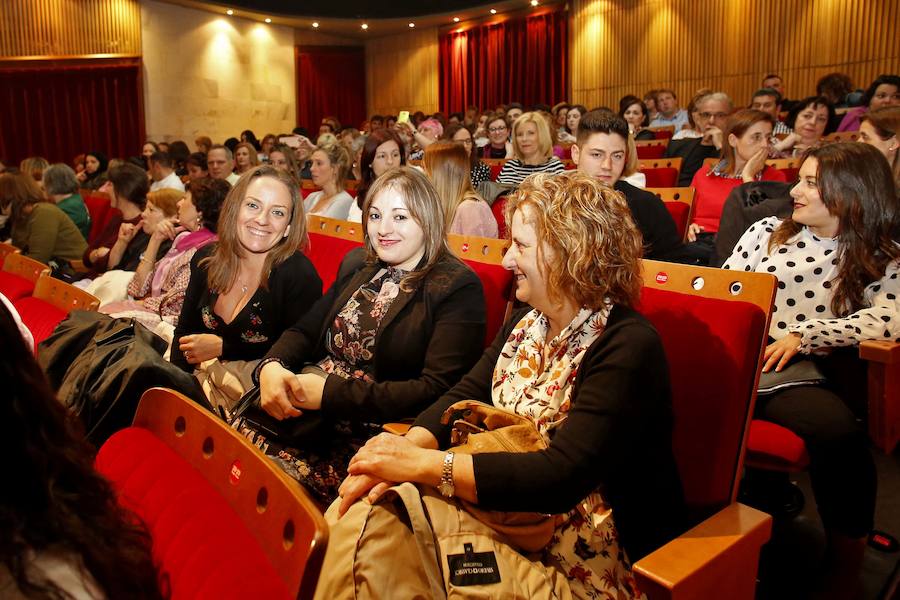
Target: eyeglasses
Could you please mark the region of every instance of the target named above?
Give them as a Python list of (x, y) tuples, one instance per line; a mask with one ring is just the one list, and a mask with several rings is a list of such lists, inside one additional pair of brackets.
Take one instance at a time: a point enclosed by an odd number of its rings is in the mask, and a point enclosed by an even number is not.
[(727, 113), (717, 113), (701, 112), (697, 114), (702, 118), (707, 119), (715, 118), (718, 119), (723, 119), (729, 116)]
[(492, 127), (487, 130), (491, 133), (497, 133), (508, 130), (506, 126), (501, 126), (499, 127)]
[(456, 142), (461, 143), (468, 146), (472, 145), (473, 142), (471, 138), (465, 138), (467, 139), (459, 140), (455, 140)]

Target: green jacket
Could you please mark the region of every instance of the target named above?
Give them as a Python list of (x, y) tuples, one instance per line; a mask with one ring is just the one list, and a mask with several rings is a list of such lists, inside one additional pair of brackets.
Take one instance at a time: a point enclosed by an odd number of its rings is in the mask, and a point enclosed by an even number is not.
[(57, 203), (57, 205), (63, 212), (69, 216), (86, 240), (88, 239), (91, 226), (91, 220), (85, 204), (83, 200), (79, 194), (75, 193)]
[(13, 228), (12, 235), (13, 244), (20, 248), (25, 256), (46, 263), (52, 258), (67, 260), (80, 260), (87, 246), (85, 239), (72, 221), (57, 205), (47, 202), (40, 202), (33, 205), (33, 210), (24, 223)]

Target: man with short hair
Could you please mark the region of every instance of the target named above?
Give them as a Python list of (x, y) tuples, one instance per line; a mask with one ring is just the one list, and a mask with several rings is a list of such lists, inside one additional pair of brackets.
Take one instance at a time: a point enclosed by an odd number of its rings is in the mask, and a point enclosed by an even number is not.
[(524, 110), (522, 104), (517, 102), (513, 102), (506, 106), (506, 119), (508, 124), (511, 128), (516, 119), (523, 114)]
[(151, 154), (149, 161), (150, 167), (149, 171), (152, 181), (149, 191), (153, 192), (162, 189), (173, 189), (184, 191), (185, 187), (181, 180), (175, 172), (173, 162), (169, 154), (157, 151)]
[(772, 88), (761, 88), (754, 93), (751, 100), (750, 108), (771, 114), (775, 121), (775, 125), (773, 129), (773, 135), (784, 134), (789, 134), (793, 130), (778, 118), (781, 110), (782, 101), (781, 94), (776, 90)]
[(578, 170), (612, 187), (623, 194), (636, 225), (641, 232), (646, 250), (644, 257), (659, 260), (679, 260), (684, 247), (678, 235), (674, 220), (660, 199), (652, 193), (638, 188), (623, 180), (622, 176), (628, 169), (630, 161), (632, 169), (636, 168), (636, 157), (631, 157), (628, 150), (629, 128), (625, 120), (612, 112), (596, 110), (585, 113), (580, 120), (575, 143), (571, 146), (571, 156)]
[(696, 103), (697, 111), (695, 117), (695, 124), (698, 130), (703, 133), (702, 137), (676, 140), (670, 141), (664, 154), (666, 158), (682, 157), (682, 164), (677, 183), (678, 187), (689, 187), (694, 175), (702, 166), (704, 159), (718, 157), (721, 151), (724, 127), (733, 107), (730, 97), (722, 92), (714, 92), (702, 97)]
[(379, 129), (384, 128), (385, 124), (384, 116), (377, 114), (372, 115), (369, 121), (369, 134)]
[(657, 127), (675, 126), (675, 132), (679, 131), (688, 124), (688, 118), (687, 111), (679, 108), (677, 97), (674, 91), (670, 89), (662, 89), (657, 92), (656, 99), (657, 117), (648, 125), (652, 128)]
[(781, 110), (786, 111), (790, 111), (796, 103), (796, 101), (787, 100), (783, 80), (779, 75), (772, 73), (766, 75), (762, 81), (761, 88), (771, 88), (778, 92), (781, 96)]
[(238, 182), (239, 176), (233, 172), (234, 166), (234, 161), (232, 152), (226, 147), (220, 144), (212, 146), (207, 155), (207, 166), (210, 177), (217, 179), (223, 179), (229, 182), (233, 186)]

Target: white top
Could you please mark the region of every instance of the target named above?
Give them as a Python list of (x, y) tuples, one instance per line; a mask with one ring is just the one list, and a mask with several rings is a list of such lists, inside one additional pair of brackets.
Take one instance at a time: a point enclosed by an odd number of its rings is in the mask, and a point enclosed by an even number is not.
[(169, 175), (159, 181), (151, 182), (150, 189), (151, 192), (163, 189), (176, 189), (182, 191), (186, 189), (180, 178), (173, 170)]
[(526, 178), (534, 173), (547, 172), (554, 174), (562, 173), (565, 169), (564, 164), (555, 156), (551, 156), (546, 162), (536, 165), (532, 165), (526, 164), (518, 159), (510, 159), (505, 162), (497, 179), (497, 183), (506, 184), (518, 185)]
[(675, 132), (671, 139), (673, 141), (684, 139), (691, 139), (703, 137), (702, 133), (695, 130), (686, 127), (676, 132)]
[(225, 178), (226, 180), (232, 187), (236, 185), (240, 178), (240, 175), (236, 174), (237, 173), (232, 172)]
[(630, 184), (631, 185), (642, 189), (647, 187), (646, 184), (646, 177), (644, 173), (640, 171), (637, 171), (628, 176), (620, 178), (620, 180)]
[(362, 211), (355, 200), (351, 205), (346, 220), (354, 222), (362, 222)]
[(768, 252), (768, 242), (772, 232), (782, 223), (777, 217), (768, 217), (752, 225), (743, 235), (723, 268), (727, 269), (773, 273), (779, 280), (769, 333), (772, 338), (778, 339), (790, 333), (801, 334), (801, 352), (806, 353), (821, 348), (856, 345), (865, 340), (900, 341), (900, 261), (889, 264), (883, 277), (867, 286), (864, 292), (865, 307), (845, 317), (837, 317), (831, 310), (831, 291), (838, 273), (838, 239), (821, 239), (805, 228), (784, 244)]
[(304, 207), (307, 215), (313, 214), (336, 219), (344, 220), (348, 220), (348, 215), (351, 205), (355, 204), (355, 199), (345, 191), (341, 191), (333, 197), (325, 210), (315, 211), (312, 210), (320, 198), (322, 198), (324, 191), (320, 190), (312, 193), (304, 200)]

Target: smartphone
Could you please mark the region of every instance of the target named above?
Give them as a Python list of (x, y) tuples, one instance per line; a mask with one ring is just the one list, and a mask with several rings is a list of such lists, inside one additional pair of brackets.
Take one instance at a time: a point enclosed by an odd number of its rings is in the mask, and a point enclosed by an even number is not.
[(279, 138), (279, 143), (286, 145), (291, 148), (300, 148), (300, 135), (293, 135), (291, 136), (284, 136)]
[(409, 111), (400, 111), (397, 120), (398, 123), (409, 123), (410, 121), (409, 117), (410, 115)]

